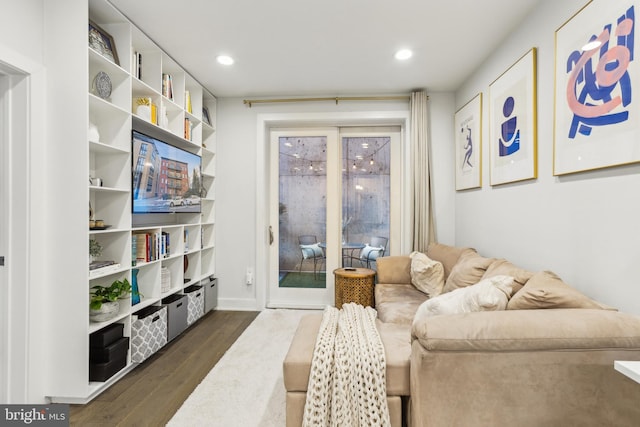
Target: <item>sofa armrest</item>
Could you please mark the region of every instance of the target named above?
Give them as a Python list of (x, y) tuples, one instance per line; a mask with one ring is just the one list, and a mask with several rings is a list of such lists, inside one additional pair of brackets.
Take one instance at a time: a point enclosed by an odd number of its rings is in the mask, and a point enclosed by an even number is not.
[(535, 310), (513, 310), (482, 312), (415, 318), (412, 327), (412, 340), (416, 340), (428, 351), (479, 352), (569, 350), (631, 348), (640, 349), (640, 317), (615, 311), (592, 309), (537, 309)]
[(407, 255), (402, 255), (400, 256), (394, 256), (380, 257), (376, 260), (377, 268), (377, 282), (387, 284), (411, 284), (411, 275), (410, 271), (411, 265), (411, 258)]

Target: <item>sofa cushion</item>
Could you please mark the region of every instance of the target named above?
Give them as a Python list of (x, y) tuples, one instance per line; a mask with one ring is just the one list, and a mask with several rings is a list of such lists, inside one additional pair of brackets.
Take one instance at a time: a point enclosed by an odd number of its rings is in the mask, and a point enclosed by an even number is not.
[(308, 385), (312, 359), (316, 341), (323, 317), (322, 313), (307, 314), (301, 318), (283, 363), (283, 377), (285, 389), (290, 392), (295, 391), (306, 392)]
[(551, 308), (581, 308), (604, 309), (610, 309), (612, 308), (591, 299), (570, 286), (554, 273), (550, 271), (543, 271), (535, 274), (529, 279), (523, 288), (512, 297), (507, 306), (507, 310)]
[(495, 260), (492, 258), (486, 258), (481, 256), (475, 252), (465, 252), (460, 257), (458, 261), (453, 267), (446, 281), (443, 289), (443, 293), (449, 292), (451, 291), (478, 283), (482, 278), (490, 264)]
[(482, 311), (487, 311), (504, 310), (512, 292), (513, 282), (513, 278), (509, 276), (500, 275), (485, 279), (474, 285), (457, 289), (430, 299), (421, 304), (416, 313), (414, 320), (416, 322), (422, 322), (424, 317)]
[(402, 256), (391, 256), (381, 257), (376, 260), (377, 268), (377, 283), (394, 284), (407, 284), (411, 283), (411, 277), (410, 273), (411, 259), (409, 256), (404, 255)]
[(441, 316), (425, 317), (422, 322), (415, 322), (412, 326), (412, 338), (417, 339), (424, 348), (430, 351), (438, 351), (457, 352), (466, 351), (474, 353), (483, 352), (565, 350), (590, 349), (640, 349), (640, 316), (613, 311), (594, 309), (536, 309), (532, 310), (508, 310), (492, 312), (478, 312)]
[(382, 322), (378, 318), (376, 325), (385, 350), (386, 368), (386, 387), (387, 395), (410, 396), (410, 365), (411, 343), (411, 326)]
[(442, 291), (444, 284), (444, 269), (442, 263), (431, 259), (421, 252), (414, 251), (410, 254), (411, 262), (411, 283), (419, 290), (432, 297), (439, 295)]
[(505, 259), (499, 259), (491, 263), (484, 274), (482, 278), (483, 279), (499, 275), (503, 275), (510, 276), (514, 278), (513, 295), (521, 289), (533, 275), (533, 272), (520, 268)]
[(409, 283), (405, 284), (385, 284), (379, 283), (375, 285), (375, 308), (378, 313), (378, 318), (383, 322), (411, 325), (414, 316), (420, 304), (429, 297)]
[(464, 247), (458, 247), (435, 243), (429, 246), (427, 250), (426, 255), (431, 259), (441, 262), (444, 268), (444, 276), (446, 281), (452, 269), (462, 255), (465, 254), (476, 253), (475, 249)]

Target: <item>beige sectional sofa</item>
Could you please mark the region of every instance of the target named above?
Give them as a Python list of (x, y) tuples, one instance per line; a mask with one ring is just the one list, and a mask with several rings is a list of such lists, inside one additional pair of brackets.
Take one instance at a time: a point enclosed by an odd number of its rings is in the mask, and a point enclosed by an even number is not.
[[(565, 283), (552, 272), (529, 272), (503, 259), (485, 258), (472, 249), (435, 244), (425, 253), (430, 261), (430, 273), (440, 262), (442, 287), (431, 296), (417, 288), (425, 289), (423, 284), (413, 285), (420, 277), (410, 256), (391, 256), (378, 259), (375, 298), (379, 329), (387, 358), (387, 394), (393, 426), (600, 426), (604, 425), (631, 426), (640, 425), (640, 385), (613, 369), (614, 360), (640, 360), (640, 317), (622, 313), (589, 298)], [(284, 378), (287, 391), (287, 426), (300, 426), (315, 336), (320, 324), (321, 315), (310, 315), (302, 321), (284, 363)], [(430, 310), (438, 306), (437, 302), (455, 295), (469, 294), (483, 282), (501, 283), (506, 276), (510, 286), (500, 288), (497, 306), (480, 302), (480, 311), (434, 315)]]

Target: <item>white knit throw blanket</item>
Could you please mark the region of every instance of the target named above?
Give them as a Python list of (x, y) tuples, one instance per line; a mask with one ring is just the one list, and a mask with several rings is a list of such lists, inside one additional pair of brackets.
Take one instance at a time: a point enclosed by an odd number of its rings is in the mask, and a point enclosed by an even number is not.
[(375, 309), (351, 303), (342, 305), (342, 311), (330, 306), (325, 309), (315, 346), (306, 398), (303, 427), (332, 426), (349, 427), (390, 426), (389, 412), (386, 398), (385, 357), (384, 348), (375, 324), (377, 313)]

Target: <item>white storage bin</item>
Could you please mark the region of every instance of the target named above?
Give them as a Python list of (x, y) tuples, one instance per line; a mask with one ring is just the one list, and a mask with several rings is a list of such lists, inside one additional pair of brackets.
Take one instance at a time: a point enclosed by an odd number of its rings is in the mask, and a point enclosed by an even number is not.
[(149, 306), (134, 314), (132, 321), (131, 354), (131, 361), (137, 363), (141, 363), (164, 346), (167, 342), (167, 308), (164, 306)]
[(188, 309), (187, 324), (190, 325), (204, 315), (204, 290), (202, 286), (198, 285), (192, 285), (184, 289), (184, 291), (188, 298)]

